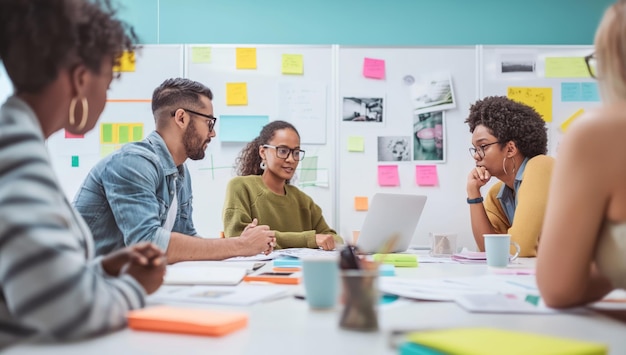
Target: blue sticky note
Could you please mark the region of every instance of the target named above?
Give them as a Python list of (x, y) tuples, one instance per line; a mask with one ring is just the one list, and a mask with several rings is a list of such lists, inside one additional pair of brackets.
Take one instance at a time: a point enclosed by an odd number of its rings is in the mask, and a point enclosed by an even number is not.
[(269, 116), (261, 115), (221, 115), (217, 122), (218, 126), (217, 137), (221, 142), (247, 142), (251, 141), (258, 136), (263, 126), (265, 126), (269, 121)]
[(561, 85), (561, 102), (577, 102), (581, 101), (581, 83), (577, 82), (573, 83), (569, 82), (562, 82)]
[(302, 265), (301, 260), (297, 258), (291, 257), (282, 257), (284, 258), (275, 259), (273, 262), (273, 266), (276, 267), (301, 267)]
[(595, 82), (583, 82), (582, 84), (581, 97), (581, 101), (586, 102), (599, 102), (600, 98), (597, 83)]

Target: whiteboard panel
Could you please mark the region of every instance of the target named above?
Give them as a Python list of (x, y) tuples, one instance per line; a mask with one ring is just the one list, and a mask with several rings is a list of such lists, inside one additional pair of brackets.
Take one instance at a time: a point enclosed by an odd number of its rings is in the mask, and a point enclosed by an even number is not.
[[(470, 104), (477, 98), (476, 52), (474, 47), (428, 48), (386, 48), (380, 47), (362, 48), (340, 47), (338, 68), (339, 82), (339, 103), (344, 97), (383, 98), (383, 122), (367, 122), (343, 121), (345, 111), (340, 107), (337, 116), (343, 118), (335, 123), (339, 126), (338, 160), (339, 180), (338, 189), (340, 224), (341, 234), (350, 235), (350, 231), (359, 229), (367, 212), (355, 210), (354, 198), (361, 195), (371, 199), (375, 192), (426, 194), (428, 199), (413, 239), (413, 244), (427, 244), (429, 232), (457, 233), (459, 246), (473, 246), (466, 196), (466, 177), (474, 163), (467, 151), (472, 139), (467, 126), (464, 122)], [(410, 84), (430, 75), (441, 72), (450, 74), (456, 102), (456, 108), (445, 111), (445, 129), (442, 148), (447, 152), (445, 161), (378, 161), (378, 137), (409, 137), (411, 150), (415, 147), (413, 106), (411, 102)], [(385, 60), (386, 71), (385, 80), (366, 79), (363, 74), (363, 63), (365, 57)], [(377, 180), (378, 165), (398, 165), (400, 186), (380, 187)], [(416, 165), (435, 165), (438, 173), (438, 184), (431, 187), (416, 185)], [(364, 137), (364, 152), (348, 152), (348, 138), (353, 136)]]
[[(222, 212), (227, 182), (235, 176), (234, 163), (241, 149), (245, 146), (245, 142), (223, 142), (219, 135), (230, 136), (232, 132), (221, 132), (220, 115), (268, 116), (270, 121), (280, 119), (292, 122), (299, 131), (306, 157), (300, 164), (293, 182), (312, 198), (322, 209), (327, 223), (334, 227), (333, 166), (335, 157), (332, 148), (336, 128), (326, 122), (333, 112), (333, 46), (264, 45), (260, 46), (238, 45), (213, 45), (195, 44), (186, 46), (186, 77), (206, 84), (214, 93), (214, 114), (218, 119), (216, 125), (216, 136), (208, 146), (205, 158), (201, 161), (188, 161), (193, 183), (194, 203), (194, 220), (199, 234), (209, 237), (218, 236), (223, 229)], [(247, 105), (227, 105), (226, 98), (226, 83), (247, 83)], [(237, 47), (256, 48), (257, 69), (236, 69), (236, 51)], [(302, 54), (304, 69), (302, 75), (284, 75), (281, 70), (283, 54)], [(316, 184), (302, 184), (302, 167), (317, 158), (317, 169), (311, 168), (317, 174)], [(210, 48), (210, 56), (194, 61), (194, 48)]]

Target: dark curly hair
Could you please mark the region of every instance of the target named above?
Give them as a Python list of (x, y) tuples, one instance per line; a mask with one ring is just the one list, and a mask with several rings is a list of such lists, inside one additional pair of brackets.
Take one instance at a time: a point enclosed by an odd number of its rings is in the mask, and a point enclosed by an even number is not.
[(531, 107), (514, 101), (502, 96), (492, 96), (477, 101), (470, 108), (470, 112), (469, 116), (465, 121), (469, 126), (470, 131), (472, 134), (478, 125), (482, 125), (489, 129), (499, 142), (501, 147), (509, 141), (513, 141), (524, 157), (531, 158), (538, 155), (547, 153), (547, 130), (545, 122), (539, 114)]
[(118, 64), (119, 58), (124, 51), (135, 51), (138, 40), (132, 27), (114, 18), (116, 11), (108, 0), (0, 0), (0, 57), (13, 84), (16, 93), (37, 93), (56, 79), (61, 69), (70, 69), (79, 64), (83, 64), (92, 72), (99, 74), (104, 57), (111, 56), (112, 65)]
[(263, 170), (259, 167), (262, 160), (258, 151), (260, 145), (267, 144), (272, 140), (276, 131), (284, 129), (292, 129), (298, 136), (300, 136), (296, 128), (288, 122), (277, 120), (269, 123), (263, 127), (258, 137), (257, 137), (243, 148), (236, 160), (236, 171), (238, 176), (257, 175), (263, 175)]

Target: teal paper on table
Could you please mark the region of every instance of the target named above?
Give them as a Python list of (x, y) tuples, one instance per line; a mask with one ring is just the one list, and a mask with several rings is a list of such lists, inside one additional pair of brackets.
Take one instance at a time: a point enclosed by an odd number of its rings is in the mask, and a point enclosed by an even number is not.
[(581, 82), (562, 82), (561, 85), (561, 102), (578, 102), (582, 101)]
[(263, 126), (265, 126), (269, 121), (269, 116), (259, 115), (220, 115), (217, 122), (219, 126), (217, 132), (218, 139), (222, 142), (247, 142), (251, 141), (258, 136)]
[(399, 186), (400, 184), (399, 180), (398, 167), (397, 165), (378, 165), (378, 182), (380, 186)]
[(586, 102), (599, 102), (600, 100), (597, 83), (593, 82), (583, 82), (582, 84), (581, 97), (581, 101)]

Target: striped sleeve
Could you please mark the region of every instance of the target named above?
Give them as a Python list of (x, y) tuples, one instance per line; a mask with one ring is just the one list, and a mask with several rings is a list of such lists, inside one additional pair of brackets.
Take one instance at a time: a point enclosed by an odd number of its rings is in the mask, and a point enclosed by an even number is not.
[(43, 338), (72, 339), (103, 333), (124, 327), (126, 311), (144, 306), (146, 292), (131, 276), (111, 277), (102, 271), (101, 258), (89, 260), (93, 243), (88, 229), (66, 200), (54, 176), (43, 141), (37, 134), (29, 134), (27, 125), (17, 123), (4, 128), (0, 138), (0, 292), (4, 297), (0, 299), (0, 324), (21, 330), (15, 334), (36, 334)]

